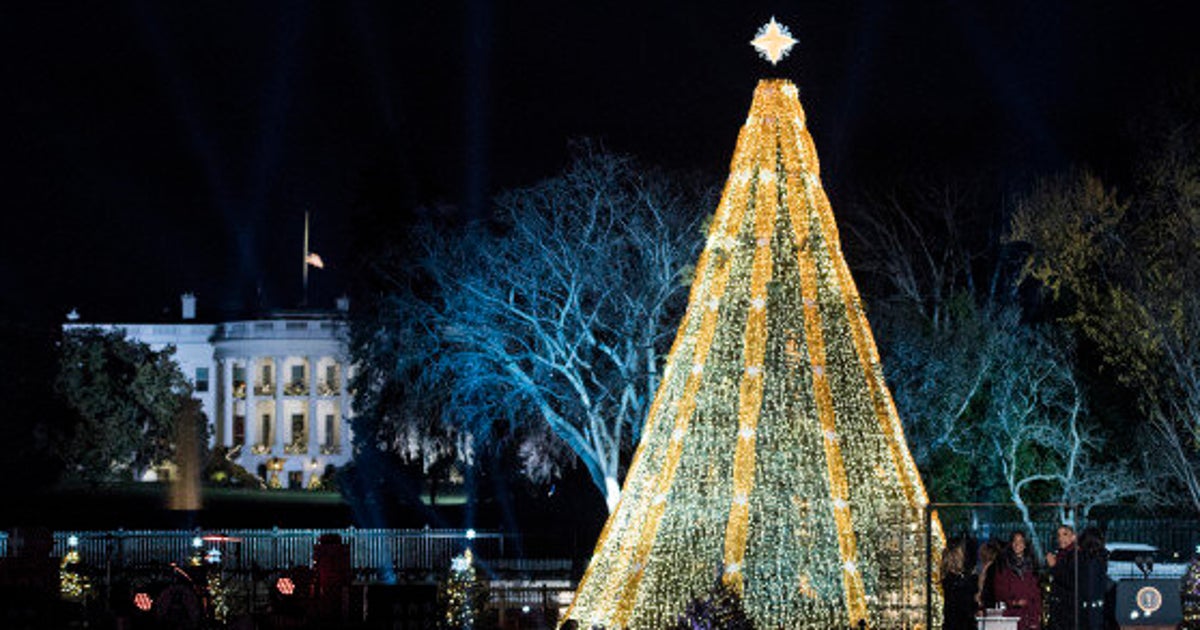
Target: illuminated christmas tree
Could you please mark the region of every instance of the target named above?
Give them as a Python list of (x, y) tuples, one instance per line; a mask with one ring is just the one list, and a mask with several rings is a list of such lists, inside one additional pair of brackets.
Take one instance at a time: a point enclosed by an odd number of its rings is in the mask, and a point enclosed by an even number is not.
[[(914, 628), (924, 625), (924, 509), (928, 499), (908, 449), (857, 289), (841, 252), (835, 219), (820, 180), (817, 156), (794, 85), (787, 80), (763, 80), (756, 88), (748, 119), (740, 132), (726, 185), (696, 269), (689, 302), (623, 488), (620, 504), (607, 522), (567, 617), (583, 628), (660, 628), (668, 626), (719, 577), (741, 594), (742, 605), (755, 627), (831, 629), (866, 623), (869, 628)], [(776, 61), (794, 40), (773, 19), (754, 42)], [(943, 542), (936, 518), (933, 535), (935, 551)]]
[(1198, 546), (1196, 555), (1193, 559), (1182, 581), (1183, 622), (1182, 627), (1186, 630), (1200, 630), (1200, 547)]
[(60, 561), (59, 575), (60, 587), (60, 594), (63, 599), (74, 601), (82, 601), (87, 595), (90, 589), (90, 584), (87, 578), (79, 572), (81, 557), (77, 547), (78, 539), (74, 536), (70, 536), (68, 543), (68, 549)]
[(466, 549), (462, 555), (456, 557), (452, 560), (450, 572), (438, 587), (438, 598), (442, 609), (443, 615), (438, 627), (447, 630), (472, 630), (483, 627), (481, 616), (488, 596), (483, 583), (477, 577), (473, 562), (473, 555), (470, 549)]

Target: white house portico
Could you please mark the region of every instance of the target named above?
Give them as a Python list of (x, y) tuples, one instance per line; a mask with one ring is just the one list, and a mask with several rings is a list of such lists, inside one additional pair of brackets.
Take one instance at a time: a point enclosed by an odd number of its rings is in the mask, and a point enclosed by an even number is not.
[[(102, 329), (123, 329), (130, 339), (142, 341), (157, 349), (170, 345), (176, 348), (175, 358), (190, 380), (210, 424), (211, 446), (229, 447), (232, 460), (274, 487), (308, 487), (320, 480), (329, 466), (340, 467), (350, 460), (352, 396), (347, 386), (354, 373), (347, 351), (345, 314), (349, 303), (340, 299), (337, 311), (285, 312), (258, 318), (205, 324), (195, 322), (195, 297), (183, 295), (183, 322), (166, 324), (101, 324)], [(72, 320), (65, 329), (95, 326)]]

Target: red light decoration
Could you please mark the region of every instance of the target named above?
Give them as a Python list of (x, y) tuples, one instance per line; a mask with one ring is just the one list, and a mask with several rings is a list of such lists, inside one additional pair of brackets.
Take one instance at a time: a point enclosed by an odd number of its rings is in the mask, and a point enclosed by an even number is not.
[(276, 583), (276, 588), (281, 595), (289, 596), (293, 594), (295, 590), (295, 585), (292, 579), (289, 577), (279, 577)]
[(150, 611), (153, 605), (153, 600), (148, 593), (143, 592), (139, 592), (135, 594), (133, 601), (136, 607), (140, 610), (144, 612)]

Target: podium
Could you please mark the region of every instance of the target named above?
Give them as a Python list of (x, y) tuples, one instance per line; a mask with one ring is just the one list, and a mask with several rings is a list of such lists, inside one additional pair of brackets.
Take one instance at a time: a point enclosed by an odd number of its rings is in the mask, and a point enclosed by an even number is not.
[(1020, 617), (995, 616), (977, 617), (977, 630), (1018, 630)]
[(1115, 616), (1120, 628), (1141, 630), (1174, 629), (1182, 622), (1181, 585), (1179, 579), (1130, 579), (1117, 582), (1115, 601)]

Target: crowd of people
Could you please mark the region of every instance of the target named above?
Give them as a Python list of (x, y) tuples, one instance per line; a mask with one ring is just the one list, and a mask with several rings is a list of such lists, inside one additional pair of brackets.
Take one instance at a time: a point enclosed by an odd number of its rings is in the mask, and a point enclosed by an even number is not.
[(1078, 538), (1073, 527), (1061, 524), (1057, 530), (1057, 548), (1039, 562), (1025, 533), (1018, 531), (1011, 534), (1007, 541), (989, 540), (977, 546), (971, 538), (964, 537), (951, 540), (942, 555), (941, 582), (944, 599), (943, 630), (977, 630), (979, 617), (986, 616), (988, 611), (1002, 611), (1002, 616), (1019, 618), (1018, 628), (1025, 630), (1104, 630), (1112, 613), (1110, 604), (1106, 604), (1107, 580), (1107, 554), (1102, 533), (1097, 528), (1086, 528)]

